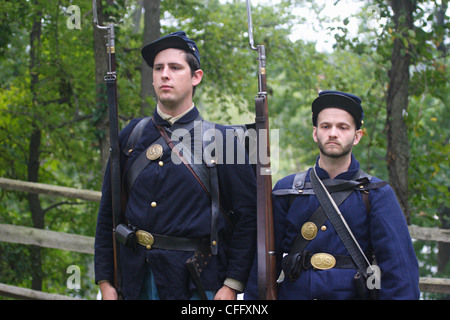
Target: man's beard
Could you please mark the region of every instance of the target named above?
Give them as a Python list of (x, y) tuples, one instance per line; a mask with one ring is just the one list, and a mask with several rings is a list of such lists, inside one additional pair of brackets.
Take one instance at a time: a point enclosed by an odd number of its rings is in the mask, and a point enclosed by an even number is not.
[(343, 146), (340, 144), (338, 145), (342, 148), (339, 150), (335, 150), (334, 148), (332, 152), (325, 150), (325, 147), (319, 139), (317, 141), (319, 149), (323, 155), (327, 156), (331, 158), (335, 158), (335, 159), (343, 157), (349, 154), (352, 150), (353, 143), (349, 143), (349, 144)]

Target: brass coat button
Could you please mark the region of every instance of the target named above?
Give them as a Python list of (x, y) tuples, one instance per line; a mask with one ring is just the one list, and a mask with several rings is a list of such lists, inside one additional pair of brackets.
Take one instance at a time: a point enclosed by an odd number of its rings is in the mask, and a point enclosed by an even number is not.
[(151, 207), (155, 208), (157, 205), (157, 203), (155, 202), (151, 202)]
[(146, 155), (149, 160), (155, 160), (159, 158), (160, 158), (163, 153), (163, 148), (162, 146), (158, 144), (154, 144), (149, 147), (146, 152)]
[(315, 238), (317, 234), (318, 229), (316, 225), (312, 222), (307, 222), (302, 226), (301, 231), (301, 233), (305, 240), (311, 240)]

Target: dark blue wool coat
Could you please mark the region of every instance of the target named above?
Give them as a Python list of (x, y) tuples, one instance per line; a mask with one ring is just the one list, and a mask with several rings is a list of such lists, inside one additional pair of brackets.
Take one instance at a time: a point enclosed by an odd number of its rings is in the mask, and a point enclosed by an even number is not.
[[(161, 158), (151, 162), (138, 177), (129, 196), (125, 214), (126, 219), (135, 227), (156, 234), (190, 238), (209, 238), (211, 230), (211, 205), (210, 198), (184, 164), (176, 164), (172, 161), (170, 148), (166, 147)], [(234, 226), (232, 235), (229, 234), (229, 225), (222, 214), (219, 218), (219, 236), (218, 255), (212, 257), (207, 267), (200, 276), (206, 290), (217, 290), (222, 287), (224, 279), (228, 277), (245, 283), (250, 270), (255, 248), (256, 226), (256, 185), (255, 178), (251, 165), (247, 164), (221, 164), (217, 165), (221, 205), (227, 210), (233, 210), (238, 219)], [(189, 299), (190, 293), (194, 286), (185, 267), (186, 260), (192, 256), (193, 252), (174, 251), (153, 248), (149, 250), (138, 244), (133, 250), (120, 244), (120, 257), (123, 283), (122, 290), (126, 299), (135, 299), (141, 290), (147, 262), (151, 266), (160, 299)], [(102, 197), (98, 217), (95, 244), (95, 272), (96, 282), (103, 280), (113, 281), (113, 266), (110, 169), (108, 164), (103, 182)], [(160, 134), (152, 121), (148, 121), (143, 133), (128, 160), (127, 167), (135, 160), (137, 156), (158, 138)], [(123, 149), (131, 131), (139, 120), (135, 118), (120, 134), (120, 144)], [(176, 122), (185, 123), (195, 120), (200, 112), (195, 108)], [(171, 125), (163, 120), (155, 110), (154, 119), (158, 125), (169, 127)], [(225, 127), (216, 124), (216, 129), (222, 132), (226, 140)], [(126, 156), (122, 154), (121, 161), (122, 173), (126, 160)], [(236, 145), (235, 137), (231, 144)], [(160, 160), (165, 164), (161, 167)], [(151, 206), (153, 201), (157, 206)]]
[[(379, 299), (419, 299), (419, 281), (418, 264), (405, 219), (394, 192), (390, 186), (386, 186), (369, 191), (371, 210), (367, 212), (360, 192), (355, 190), (339, 207), (349, 226), (366, 255), (370, 257), (370, 246), (374, 250), (377, 262), (381, 270), (381, 288), (379, 293)], [(316, 270), (311, 268), (303, 271), (295, 283), (286, 278), (278, 287), (278, 299), (361, 299), (355, 284), (355, 269), (342, 269)], [(313, 213), (320, 205), (315, 195), (307, 195), (297, 196), (290, 206), (289, 196), (273, 196), (275, 236), (275, 244), (277, 256), (277, 271), (280, 275), (283, 253), (288, 253), (303, 224), (308, 221)], [(325, 253), (350, 256), (329, 220), (325, 222), (326, 229), (322, 231), (320, 226), (316, 237), (304, 248), (312, 253)], [(245, 299), (257, 299), (256, 272), (255, 265), (245, 292)], [(352, 156), (352, 161), (348, 171), (338, 175), (336, 179), (351, 180), (360, 167), (358, 161)], [(277, 182), (274, 190), (291, 188), (295, 175), (290, 175)], [(320, 179), (329, 179), (327, 172), (317, 166), (316, 170)], [(373, 177), (370, 182), (376, 182), (381, 180)], [(310, 181), (309, 172), (305, 181)]]

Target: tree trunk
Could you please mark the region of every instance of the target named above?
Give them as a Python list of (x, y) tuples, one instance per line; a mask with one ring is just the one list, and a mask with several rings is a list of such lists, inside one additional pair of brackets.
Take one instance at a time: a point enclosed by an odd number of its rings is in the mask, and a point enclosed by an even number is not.
[[(143, 0), (145, 12), (144, 20), (143, 43), (144, 46), (160, 37), (160, 0)], [(156, 99), (155, 92), (153, 86), (152, 70), (142, 58), (141, 69), (141, 106), (140, 115), (145, 116), (149, 114), (155, 106), (151, 104), (152, 98)]]
[[(106, 86), (104, 78), (108, 69), (108, 57), (106, 45), (106, 39), (107, 31), (104, 29), (99, 29), (94, 24), (93, 29), (94, 45), (95, 67), (96, 104), (97, 109), (95, 113), (99, 114), (98, 120), (95, 124), (98, 135), (100, 154), (102, 172), (104, 172), (110, 155), (110, 137), (109, 126), (108, 109), (106, 91)], [(100, 26), (103, 26), (105, 20), (104, 17), (102, 3), (101, 1), (97, 1), (98, 22)]]
[(410, 222), (410, 212), (408, 200), (409, 196), (408, 189), (409, 147), (407, 128), (404, 118), (406, 116), (408, 107), (409, 71), (411, 56), (409, 51), (409, 47), (405, 47), (403, 43), (403, 38), (408, 36), (407, 31), (413, 28), (412, 14), (415, 9), (415, 1), (407, 0), (395, 0), (389, 1), (394, 13), (395, 32), (402, 35), (395, 37), (389, 75), (390, 80), (387, 97), (387, 162), (390, 183), (395, 191), (401, 207), (408, 223)]
[[(438, 247), (437, 262), (438, 272), (444, 273), (447, 265), (450, 259), (450, 243), (442, 242), (438, 242)], [(446, 24), (445, 18), (448, 7), (448, 1), (442, 1), (441, 5), (436, 9), (436, 24), (441, 27), (444, 27)], [(443, 205), (438, 211), (438, 215), (440, 220), (442, 224), (441, 228), (446, 229), (450, 229), (450, 208)], [(439, 43), (438, 49), (442, 54), (444, 60), (446, 62), (447, 48), (445, 43)], [(448, 138), (447, 141), (448, 144)]]
[(137, 0), (136, 2), (135, 9), (132, 15), (133, 25), (133, 32), (134, 34), (138, 34), (140, 31), (140, 23), (142, 14), (143, 6), (143, 0)]

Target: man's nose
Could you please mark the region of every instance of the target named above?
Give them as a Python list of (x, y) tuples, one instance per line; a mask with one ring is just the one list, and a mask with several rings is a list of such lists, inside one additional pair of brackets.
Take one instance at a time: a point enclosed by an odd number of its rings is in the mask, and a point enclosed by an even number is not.
[(337, 135), (337, 129), (338, 131), (337, 127), (333, 126), (332, 126), (329, 132), (329, 135), (332, 137), (336, 137)]
[(161, 73), (161, 77), (164, 79), (168, 79), (169, 77), (169, 70), (168, 66), (164, 66)]

